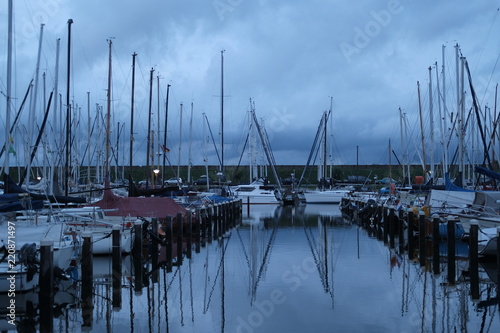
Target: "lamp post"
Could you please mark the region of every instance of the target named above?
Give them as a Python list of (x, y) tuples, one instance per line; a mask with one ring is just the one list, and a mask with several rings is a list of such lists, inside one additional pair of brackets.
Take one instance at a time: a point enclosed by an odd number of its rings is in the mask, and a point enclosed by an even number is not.
[(157, 183), (158, 175), (160, 171), (159, 169), (155, 169), (153, 170), (154, 176), (153, 182), (154, 184), (154, 188), (156, 188)]

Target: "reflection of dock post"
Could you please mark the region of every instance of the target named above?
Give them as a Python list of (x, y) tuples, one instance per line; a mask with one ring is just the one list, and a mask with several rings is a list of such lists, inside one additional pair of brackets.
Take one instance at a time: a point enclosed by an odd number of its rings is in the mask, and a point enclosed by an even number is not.
[(192, 221), (193, 215), (191, 210), (187, 210), (187, 224), (186, 241), (187, 245), (186, 246), (186, 255), (187, 259), (191, 259), (192, 255), (192, 226), (193, 228)]
[(414, 231), (413, 233), (414, 227), (414, 215), (413, 210), (412, 208), (408, 208), (407, 218), (408, 230), (407, 228), (408, 236), (407, 234), (408, 242), (408, 259), (413, 261), (414, 257), (414, 251), (415, 247), (414, 240)]
[(478, 254), (478, 221), (473, 219), (470, 223), (469, 240), (469, 267), (471, 291), (470, 290), (472, 300), (479, 300), (479, 291)]
[(172, 272), (172, 256), (173, 236), (173, 232), (172, 228), (173, 218), (170, 214), (166, 217), (165, 228), (165, 234), (166, 240), (165, 244), (166, 258), (166, 271), (168, 272)]
[(40, 316), (40, 328), (41, 332), (53, 332), (53, 299), (54, 301), (53, 282), (53, 241), (46, 239), (42, 239), (40, 242), (40, 264), (39, 285), (40, 289), (39, 292)]
[(447, 217), (447, 248), (448, 254), (447, 252), (448, 262), (448, 282), (451, 284), (455, 284), (456, 269), (455, 264), (455, 222), (453, 217)]
[(83, 240), (82, 249), (81, 265), (82, 271), (81, 303), (82, 311), (82, 318), (83, 322), (82, 327), (83, 328), (91, 329), (92, 325), (93, 315), (93, 257), (92, 234), (89, 232), (83, 232), (82, 235)]
[(440, 266), (439, 268), (440, 260), (439, 247), (440, 237), (439, 232), (440, 220), (438, 215), (434, 214), (432, 217), (433, 233), (432, 237), (433, 243), (433, 273), (435, 274), (439, 274), (440, 272)]
[(142, 221), (138, 219), (134, 224), (134, 235), (135, 233), (134, 242), (134, 248), (133, 253), (134, 267), (135, 289), (134, 287), (135, 292), (141, 292), (143, 284), (143, 273), (142, 256), (143, 244), (142, 225)]
[(420, 266), (425, 266), (426, 262), (426, 250), (425, 246), (426, 230), (426, 225), (425, 227), (426, 221), (425, 212), (420, 210), (419, 215), (419, 260)]
[(113, 296), (112, 303), (114, 308), (121, 308), (121, 290), (122, 270), (122, 266), (121, 233), (121, 225), (113, 225), (112, 232), (112, 274), (113, 292)]
[(182, 265), (183, 257), (183, 218), (182, 213), (178, 213), (176, 217), (176, 229), (177, 249), (177, 264), (178, 266)]
[(201, 211), (199, 208), (196, 208), (195, 215), (195, 224), (194, 228), (195, 238), (195, 253), (200, 253), (201, 248), (200, 241), (200, 228), (202, 220)]

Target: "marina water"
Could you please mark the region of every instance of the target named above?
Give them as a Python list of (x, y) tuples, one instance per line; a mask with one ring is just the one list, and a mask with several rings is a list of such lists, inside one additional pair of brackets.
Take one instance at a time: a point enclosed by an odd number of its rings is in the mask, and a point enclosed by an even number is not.
[[(294, 207), (267, 205), (243, 207), (242, 222), (221, 238), (213, 241), (168, 272), (163, 267), (151, 273), (150, 265), (144, 264), (143, 286), (134, 285), (134, 264), (130, 256), (123, 257), (123, 274), (120, 304), (113, 306), (113, 295), (110, 257), (94, 257), (94, 283), (92, 308), (82, 308), (78, 285), (62, 285), (54, 297), (54, 318), (40, 318), (38, 308), (38, 294), (32, 293), (17, 296), (17, 327), (8, 326), (5, 321), (4, 295), (0, 296), (2, 307), (1, 331), (36, 331), (47, 320), (51, 320), (54, 332), (251, 332), (500, 332), (500, 319), (496, 264), (487, 262), (480, 263), (480, 299), (472, 301), (470, 295), (470, 285), (467, 279), (468, 261), (464, 259), (457, 260), (457, 283), (448, 286), (445, 273), (435, 276), (430, 269), (408, 260), (407, 255), (389, 247), (352, 222), (342, 218), (338, 205), (301, 205)], [(464, 246), (457, 246), (457, 251), (464, 251)], [(445, 272), (445, 261), (441, 271)]]

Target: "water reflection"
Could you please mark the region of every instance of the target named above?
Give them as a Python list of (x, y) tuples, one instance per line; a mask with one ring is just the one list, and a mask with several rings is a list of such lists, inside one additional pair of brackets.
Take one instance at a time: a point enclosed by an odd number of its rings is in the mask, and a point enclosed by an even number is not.
[[(163, 267), (152, 273), (150, 263), (143, 263), (144, 273), (141, 284), (137, 286), (131, 257), (123, 257), (121, 305), (113, 307), (111, 265), (111, 258), (95, 258), (92, 318), (91, 327), (84, 327), (82, 304), (77, 298), (65, 303), (59, 315), (53, 318), (54, 332), (77, 332), (89, 329), (96, 332), (292, 332), (450, 332), (497, 332), (500, 328), (497, 281), (498, 271), (495, 263), (482, 263), (479, 300), (472, 302), (467, 272), (469, 263), (461, 258), (457, 264), (458, 280), (454, 286), (446, 283), (446, 261), (441, 260), (441, 270), (444, 274), (434, 275), (431, 270), (407, 259), (407, 255), (398, 248), (392, 249), (356, 225), (342, 218), (337, 205), (300, 205), (296, 207), (266, 206), (254, 206), (244, 211), (241, 224), (205, 247), (168, 273)], [(37, 320), (37, 308), (34, 304), (32, 320)]]

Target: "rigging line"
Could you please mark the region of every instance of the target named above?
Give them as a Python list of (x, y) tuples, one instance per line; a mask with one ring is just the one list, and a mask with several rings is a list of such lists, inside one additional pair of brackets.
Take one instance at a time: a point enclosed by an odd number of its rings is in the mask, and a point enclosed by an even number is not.
[(195, 320), (194, 317), (194, 311), (193, 290), (192, 271), (192, 259), (189, 259), (189, 273), (190, 291), (190, 302), (192, 318), (191, 317), (193, 324)]
[(163, 281), (164, 297), (164, 301), (165, 313), (166, 331), (168, 333), (169, 331), (169, 324), (168, 317), (169, 319), (168, 306), (168, 296), (166, 278), (166, 270), (164, 267), (163, 272)]
[[(208, 302), (205, 309), (204, 308), (205, 313), (207, 311), (211, 301), (211, 298), (215, 288), (219, 274), (221, 270), (222, 260), (223, 259), (222, 257), (217, 270), (216, 276), (214, 280), (214, 284), (213, 284), (209, 295)], [(230, 239), (232, 235), (231, 233), (228, 237), (228, 242), (227, 242), (223, 252), (224, 254), (227, 249), (229, 242)]]
[(245, 259), (247, 263), (249, 268), (250, 274), (253, 274), (249, 258), (247, 254), (247, 252), (243, 241), (240, 232), (240, 228), (237, 228), (236, 231), (237, 234), (241, 244), (243, 248), (243, 252), (245, 257)]
[(308, 234), (307, 226), (306, 225), (303, 217), (301, 217), (301, 221), (303, 225), (307, 241), (316, 266), (318, 270), (322, 284), (326, 289), (326, 284), (324, 280), (324, 276), (317, 257), (317, 252), (316, 254), (312, 240), (311, 242), (311, 237), (314, 237)]
[(259, 269), (258, 275), (254, 285), (252, 288), (252, 302), (253, 304), (254, 299), (255, 301), (257, 288), (261, 278), (269, 261), (269, 254), (270, 256), (272, 246), (276, 237), (276, 235), (278, 227), (278, 221), (275, 221), (275, 225), (272, 232), (267, 245), (261, 265)]

